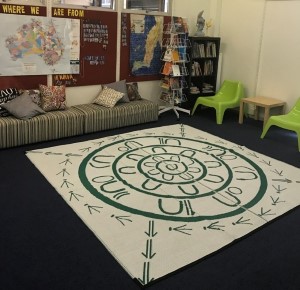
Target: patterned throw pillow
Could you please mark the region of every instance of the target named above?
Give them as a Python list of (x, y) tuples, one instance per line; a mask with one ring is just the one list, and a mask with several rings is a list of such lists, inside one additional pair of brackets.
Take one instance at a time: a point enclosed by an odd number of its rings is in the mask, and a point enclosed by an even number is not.
[(124, 95), (123, 93), (119, 92), (105, 86), (103, 86), (103, 88), (97, 97), (93, 102), (93, 103), (106, 107), (111, 108), (115, 106), (115, 105)]
[(1, 105), (6, 103), (14, 99), (18, 96), (19, 96), (19, 91), (15, 88), (6, 88), (8, 89), (4, 89), (0, 90), (0, 117), (3, 117), (11, 115), (6, 109), (1, 106)]
[(127, 91), (126, 82), (125, 80), (120, 80), (122, 81), (112, 82), (114, 83), (105, 84), (107, 87), (115, 90), (124, 94), (124, 95), (119, 101), (119, 103), (126, 103), (130, 102)]
[(60, 86), (46, 86), (41, 84), (40, 83), (39, 88), (41, 95), (41, 106), (44, 111), (62, 110), (66, 109), (66, 102), (65, 87), (64, 85)]
[(4, 104), (2, 106), (7, 110), (14, 116), (17, 118), (25, 120), (29, 119), (35, 116), (40, 114), (45, 113), (37, 104), (33, 102), (31, 97), (28, 93), (24, 92), (22, 95), (16, 98), (11, 101)]
[(138, 90), (138, 84), (136, 83), (128, 83), (126, 84), (127, 88), (128, 97), (130, 101), (141, 100), (142, 98), (139, 93)]

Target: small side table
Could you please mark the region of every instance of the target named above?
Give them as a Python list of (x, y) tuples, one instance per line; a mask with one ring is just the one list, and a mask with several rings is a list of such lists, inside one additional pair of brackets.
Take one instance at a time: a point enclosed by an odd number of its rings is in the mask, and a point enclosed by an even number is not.
[(244, 104), (246, 103), (255, 105), (255, 120), (259, 119), (258, 118), (258, 108), (256, 107), (263, 107), (265, 111), (264, 110), (263, 127), (264, 127), (269, 117), (270, 111), (271, 108), (278, 107), (282, 107), (282, 114), (284, 113), (286, 102), (276, 99), (267, 97), (263, 97), (257, 96), (258, 97), (242, 98), (240, 104), (239, 119), (239, 123), (241, 124), (243, 123), (244, 109)]

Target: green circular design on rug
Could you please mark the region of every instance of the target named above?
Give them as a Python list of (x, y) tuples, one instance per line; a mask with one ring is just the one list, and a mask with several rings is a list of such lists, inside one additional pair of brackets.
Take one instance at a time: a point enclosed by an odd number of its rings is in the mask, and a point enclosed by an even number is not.
[[(239, 214), (252, 207), (264, 196), (267, 188), (267, 179), (262, 169), (255, 163), (246, 157), (231, 149), (205, 141), (181, 137), (159, 136), (138, 136), (133, 138), (112, 142), (88, 154), (79, 167), (79, 177), (82, 183), (90, 193), (107, 204), (129, 213), (157, 219), (188, 222), (217, 219), (233, 216)], [(258, 188), (253, 198), (242, 204), (239, 198), (243, 193), (234, 183), (238, 179), (237, 174), (257, 176)], [(198, 212), (195, 208), (201, 203), (203, 198), (209, 199), (221, 206), (227, 205), (226, 209), (232, 207), (231, 211), (210, 214)], [(247, 165), (233, 171), (227, 163), (239, 159)], [(149, 145), (149, 141), (163, 139), (180, 143), (179, 145), (157, 144)], [(214, 166), (207, 166), (205, 163), (217, 164), (223, 171), (227, 178), (223, 180), (221, 176), (214, 173)], [(192, 188), (202, 187), (202, 190), (206, 188), (206, 192), (196, 192), (192, 194), (185, 191), (185, 186)], [(106, 157), (102, 163), (106, 165), (93, 168), (93, 159)], [(126, 150), (115, 156), (109, 155), (105, 152), (112, 152), (115, 147)], [(137, 168), (139, 172), (138, 183), (143, 186), (139, 187), (132, 185)], [(95, 172), (103, 170), (107, 175), (93, 176), (88, 176), (87, 171)], [(211, 189), (207, 184), (213, 184), (214, 180), (208, 180), (214, 177), (222, 185)], [(126, 203), (132, 196), (140, 200), (137, 206)], [(236, 204), (229, 205), (223, 197), (224, 193), (233, 198), (229, 202), (237, 200)], [(163, 204), (176, 203), (176, 210), (166, 210)], [(168, 191), (166, 186), (175, 188), (176, 195)], [(122, 189), (114, 190), (115, 184), (122, 185)], [(128, 146), (129, 142), (137, 144), (135, 148)], [(153, 187), (148, 190), (144, 185), (149, 183)], [(196, 159), (196, 155), (201, 156), (204, 160)], [(128, 175), (127, 181), (122, 175), (123, 170), (124, 176)], [(114, 159), (110, 162), (106, 161), (110, 157)], [(215, 154), (215, 151), (224, 153)], [(190, 168), (194, 170), (191, 175)], [(114, 175), (109, 175), (109, 170)], [(146, 181), (141, 180), (141, 175)], [(152, 204), (156, 207), (151, 209)], [(110, 190), (106, 189), (110, 186)]]
[[(155, 153), (140, 159), (137, 163), (138, 172), (144, 175), (144, 177), (150, 179), (154, 182), (163, 183), (172, 187), (176, 186), (184, 189), (184, 185), (192, 184), (199, 181), (207, 176), (208, 170), (203, 162), (190, 157), (180, 156), (180, 154), (168, 153), (159, 154)], [(162, 194), (155, 192), (148, 191), (140, 187), (138, 188), (131, 184), (125, 179), (122, 178), (116, 168), (117, 168), (116, 164), (120, 162), (129, 152), (125, 152), (115, 159), (115, 160), (112, 164), (114, 174), (118, 179), (131, 188), (143, 193), (163, 198), (173, 198), (176, 197), (168, 193)], [(228, 172), (228, 178), (217, 188), (215, 188), (204, 193), (189, 195), (189, 198), (195, 198), (212, 195), (219, 191), (221, 191), (229, 185), (232, 178), (232, 173), (230, 168), (226, 163), (213, 155), (213, 159), (218, 161), (225, 167)], [(143, 169), (143, 164), (147, 163), (148, 159), (153, 159), (150, 162), (154, 163), (156, 171), (159, 172), (155, 175), (151, 175)], [(197, 173), (191, 171), (191, 166), (188, 164), (192, 162), (193, 164), (193, 169), (195, 163), (202, 169), (202, 173), (197, 174)], [(186, 148), (182, 146), (164, 146), (164, 148), (177, 149), (181, 152), (185, 150)], [(161, 177), (166, 174), (172, 177), (177, 177), (177, 180), (171, 180)], [(158, 146), (146, 146), (142, 149), (148, 151), (151, 148), (158, 148)], [(177, 199), (186, 199), (187, 195), (183, 196), (176, 196)], [(132, 149), (130, 153), (134, 153), (136, 149)], [(187, 176), (191, 176), (193, 178), (187, 180)], [(192, 149), (196, 152), (199, 150)]]

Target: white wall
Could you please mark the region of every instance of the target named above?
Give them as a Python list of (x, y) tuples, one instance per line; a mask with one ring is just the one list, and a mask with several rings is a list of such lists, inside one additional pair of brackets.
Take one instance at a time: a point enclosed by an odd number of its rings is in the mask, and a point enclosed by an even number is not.
[(228, 0), (222, 0), (222, 7), (220, 25), (221, 49), (223, 53), (223, 60), (221, 76), (222, 80), (226, 79), (239, 80), (244, 84), (246, 96), (254, 96), (256, 93), (256, 84), (257, 80), (260, 51), (260, 46), (261, 40), (265, 0), (240, 0), (236, 1)]
[(257, 88), (257, 92), (262, 95), (269, 96), (285, 100), (288, 104), (287, 109), (289, 110), (300, 96), (299, 74), (300, 68), (300, 35), (299, 31), (300, 23), (299, 13), (300, 9), (300, 1), (267, 1), (266, 5), (263, 30), (263, 34)]
[(287, 102), (287, 109), (288, 111), (300, 96), (298, 76), (300, 69), (300, 60), (299, 56), (300, 46), (300, 33), (299, 35), (300, 20), (298, 15), (300, 10), (300, 1), (286, 0), (279, 1), (273, 0), (223, 0), (222, 5), (220, 23), (220, 35), (222, 44), (223, 60), (221, 79), (235, 79), (240, 80), (244, 83), (246, 90), (246, 96), (249, 97), (257, 95), (277, 98)]

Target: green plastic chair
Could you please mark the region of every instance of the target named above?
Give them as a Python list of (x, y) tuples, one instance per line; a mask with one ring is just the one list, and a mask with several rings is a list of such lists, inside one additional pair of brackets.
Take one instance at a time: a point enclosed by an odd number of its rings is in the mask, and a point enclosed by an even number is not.
[(225, 80), (222, 85), (218, 92), (214, 96), (202, 97), (203, 96), (198, 97), (194, 105), (191, 115), (193, 115), (198, 105), (203, 105), (209, 107), (213, 107), (216, 111), (216, 118), (217, 124), (222, 124), (223, 120), (224, 112), (225, 114), (226, 109), (238, 107), (241, 99), (244, 95), (244, 91), (243, 86), (240, 81), (233, 81)]
[(296, 132), (298, 139), (298, 149), (300, 152), (300, 98), (299, 98), (294, 106), (288, 113), (283, 115), (271, 116), (264, 127), (261, 136), (262, 140), (263, 139), (269, 129), (272, 125), (278, 126), (278, 127)]

